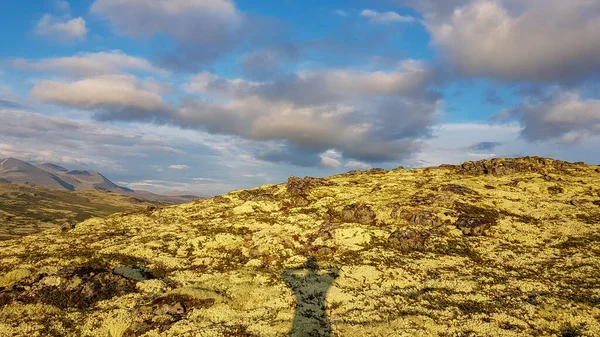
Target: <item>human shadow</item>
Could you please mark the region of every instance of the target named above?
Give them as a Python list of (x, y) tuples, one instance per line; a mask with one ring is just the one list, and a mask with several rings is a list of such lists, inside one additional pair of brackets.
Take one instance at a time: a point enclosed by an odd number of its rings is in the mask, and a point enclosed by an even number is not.
[(339, 275), (339, 269), (334, 269), (322, 270), (314, 257), (310, 257), (302, 268), (286, 270), (282, 273), (282, 277), (288, 286), (293, 290), (296, 300), (295, 316), (290, 337), (331, 337), (331, 325), (326, 311), (325, 302), (328, 290)]

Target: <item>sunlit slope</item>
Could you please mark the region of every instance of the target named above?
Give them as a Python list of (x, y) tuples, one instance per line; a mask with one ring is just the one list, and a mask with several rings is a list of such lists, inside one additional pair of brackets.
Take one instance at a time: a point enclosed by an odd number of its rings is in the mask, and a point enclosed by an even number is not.
[(5, 240), (43, 231), (50, 228), (56, 228), (63, 225), (73, 224), (94, 217), (101, 217), (120, 212), (144, 209), (152, 204), (138, 199), (114, 193), (92, 190), (75, 192), (49, 189), (41, 187), (11, 184), (0, 184), (0, 240)]
[(426, 169), (358, 172), (321, 179), (290, 179), (287, 184), (265, 186), (179, 206), (85, 221), (70, 232), (53, 231), (0, 243), (0, 336), (361, 336), (600, 336), (600, 168), (539, 158), (523, 158)]

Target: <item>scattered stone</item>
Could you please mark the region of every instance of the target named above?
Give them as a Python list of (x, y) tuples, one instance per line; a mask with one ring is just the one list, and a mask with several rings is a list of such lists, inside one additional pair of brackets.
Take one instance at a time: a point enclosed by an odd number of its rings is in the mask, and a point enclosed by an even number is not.
[(597, 206), (600, 206), (600, 200), (594, 200), (596, 201), (592, 201), (592, 205), (593, 204)]
[(440, 225), (441, 221), (432, 211), (426, 210), (417, 210), (419, 211), (414, 211), (403, 214), (403, 217), (413, 224), (424, 226), (433, 226)]
[(227, 204), (231, 202), (231, 199), (230, 199), (226, 197), (221, 196), (217, 196), (213, 198), (212, 197), (213, 202), (221, 204)]
[(556, 186), (552, 186), (548, 187), (548, 193), (553, 194), (551, 195), (560, 194), (564, 192), (564, 189), (561, 187), (557, 185)]
[(286, 184), (286, 189), (289, 194), (296, 195), (308, 195), (313, 188), (321, 186), (327, 186), (331, 184), (324, 179), (320, 178), (316, 178), (310, 177), (300, 178), (292, 176), (288, 180)]
[(127, 266), (122, 266), (114, 269), (113, 272), (114, 274), (119, 275), (127, 279), (135, 281), (141, 281), (155, 278), (151, 271), (147, 267)]
[(385, 206), (391, 209), (390, 217), (394, 218), (394, 219), (398, 217), (398, 212), (401, 206), (401, 204), (397, 202), (395, 203), (390, 203)]
[(388, 243), (393, 247), (401, 251), (406, 252), (414, 250), (420, 250), (424, 249), (426, 241), (430, 237), (430, 233), (422, 233), (417, 230), (413, 229), (404, 229), (402, 230), (398, 230), (392, 233), (388, 239)]
[(573, 206), (579, 206), (583, 203), (577, 200), (574, 199), (570, 201), (570, 204)]
[(368, 205), (357, 203), (351, 205), (345, 206), (341, 213), (341, 219), (343, 222), (350, 223), (371, 224), (375, 223), (376, 218), (376, 214)]
[(461, 195), (474, 195), (478, 194), (477, 192), (467, 187), (461, 185), (455, 184), (449, 184), (444, 186), (444, 190), (447, 191), (455, 193)]
[(555, 173), (567, 173), (566, 169), (570, 165), (574, 165), (563, 161), (539, 157), (525, 157), (521, 158), (496, 158), (489, 160), (483, 160), (475, 162), (466, 162), (456, 168), (459, 174), (482, 175), (492, 175), (501, 176), (524, 172), (535, 172), (545, 174), (552, 172)]
[(198, 299), (191, 296), (180, 294), (171, 294), (156, 299), (150, 303), (142, 306), (135, 309), (133, 317), (135, 317), (134, 321), (125, 332), (122, 336), (127, 337), (140, 336), (150, 331), (156, 330), (160, 333), (166, 330), (179, 321), (185, 318), (193, 308), (208, 308), (214, 305), (215, 299), (211, 298), (203, 299)]
[(13, 285), (11, 290), (0, 290), (0, 306), (15, 301), (26, 303), (42, 303), (55, 306), (64, 309), (70, 308), (85, 309), (89, 308), (99, 301), (110, 299), (116, 296), (121, 296), (135, 291), (135, 282), (115, 274), (108, 270), (89, 267), (68, 267), (61, 270), (55, 275), (49, 276), (45, 274), (36, 275), (22, 280)]
[(516, 187), (518, 187), (518, 184), (523, 180), (519, 179), (515, 179), (510, 182), (505, 184), (505, 186)]
[(427, 179), (429, 180), (425, 180), (417, 181), (415, 182), (415, 186), (420, 189), (421, 188), (432, 181), (431, 179)]
[(75, 224), (70, 223), (68, 222), (64, 222), (60, 227), (61, 231), (65, 232), (70, 230), (75, 229)]
[(286, 184), (286, 188), (287, 192), (291, 197), (288, 206), (295, 207), (305, 207), (309, 205), (310, 201), (308, 197), (312, 189), (316, 187), (323, 186), (327, 186), (331, 185), (331, 183), (321, 178), (316, 178), (310, 177), (300, 178), (292, 176), (288, 180)]
[(382, 190), (382, 188), (383, 188), (381, 184), (378, 184), (376, 185), (372, 188), (371, 193), (372, 193)]
[(386, 174), (388, 171), (382, 168), (373, 168), (369, 170), (366, 172), (369, 174)]
[(496, 187), (489, 185), (485, 185), (484, 187), (489, 190), (497, 189), (496, 188)]
[(496, 210), (483, 208), (467, 204), (456, 202), (455, 207), (460, 215), (454, 224), (454, 225), (463, 232), (464, 235), (474, 236), (483, 235), (491, 226), (496, 225), (499, 217), (499, 213)]
[(436, 196), (432, 193), (428, 193), (427, 195), (423, 195), (422, 193), (417, 193), (411, 197), (411, 204), (415, 206), (430, 206), (434, 204)]

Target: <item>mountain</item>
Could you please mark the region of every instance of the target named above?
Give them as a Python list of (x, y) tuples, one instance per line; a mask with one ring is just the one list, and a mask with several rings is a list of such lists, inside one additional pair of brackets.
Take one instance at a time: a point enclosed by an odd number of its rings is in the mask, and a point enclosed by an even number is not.
[(36, 166), (40, 169), (59, 177), (64, 182), (73, 186), (75, 190), (92, 190), (90, 189), (108, 191), (118, 193), (130, 193), (134, 191), (124, 187), (118, 186), (98, 172), (94, 171), (74, 170), (70, 171), (63, 167), (54, 164), (46, 163), (38, 166)]
[(0, 183), (10, 183), (44, 187), (57, 190), (77, 191), (94, 190), (111, 192), (151, 201), (169, 203), (183, 203), (199, 198), (198, 196), (186, 194), (159, 195), (146, 191), (137, 191), (115, 184), (99, 172), (87, 170), (71, 170), (52, 163), (46, 163), (36, 166), (20, 160), (12, 158), (0, 159)]
[(11, 183), (41, 186), (53, 189), (66, 190), (75, 190), (74, 186), (62, 180), (54, 174), (43, 170), (35, 166), (20, 160), (12, 158), (0, 160), (0, 179), (11, 182)]
[(184, 204), (87, 220), (69, 231), (52, 230), (20, 239), (0, 242), (0, 335), (13, 336), (324, 336), (600, 336), (600, 167), (534, 157), (490, 160), (430, 168), (351, 172), (326, 178), (290, 178), (285, 184), (268, 185)]

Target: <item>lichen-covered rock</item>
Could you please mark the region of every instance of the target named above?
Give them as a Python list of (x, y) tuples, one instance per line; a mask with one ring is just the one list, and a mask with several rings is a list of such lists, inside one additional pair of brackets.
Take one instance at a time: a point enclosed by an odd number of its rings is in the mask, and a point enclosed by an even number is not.
[(127, 279), (135, 281), (141, 281), (154, 278), (150, 269), (142, 266), (121, 266), (114, 269), (113, 272), (114, 274), (119, 275)]
[(33, 276), (22, 280), (13, 285), (11, 290), (0, 291), (0, 305), (16, 301), (24, 303), (43, 303), (55, 306), (63, 309), (72, 308), (85, 309), (90, 307), (99, 301), (130, 293), (135, 291), (135, 282), (106, 270), (87, 267), (69, 267), (61, 270), (55, 275), (48, 276), (43, 274)]
[(419, 211), (414, 211), (403, 213), (403, 217), (411, 223), (416, 225), (427, 226), (433, 226), (440, 225), (441, 221), (432, 211), (428, 210), (417, 210)]
[(461, 195), (474, 195), (478, 194), (478, 193), (471, 189), (467, 187), (461, 185), (455, 184), (447, 184), (449, 185), (445, 185), (443, 189), (446, 191), (452, 192)]
[(557, 186), (551, 186), (547, 188), (549, 194), (554, 194), (552, 195), (559, 194), (560, 194), (564, 192), (564, 190), (561, 186)]
[(461, 203), (456, 203), (455, 208), (459, 211), (459, 216), (454, 225), (463, 232), (463, 234), (471, 236), (477, 236), (484, 235), (488, 229), (497, 224), (499, 214), (496, 210), (479, 207), (473, 205)]
[(286, 189), (289, 194), (294, 195), (308, 195), (313, 188), (321, 186), (327, 186), (329, 183), (324, 179), (320, 178), (316, 178), (310, 177), (300, 178), (292, 176), (288, 180), (286, 184)]
[(522, 158), (496, 158), (489, 160), (483, 160), (475, 162), (465, 162), (458, 168), (458, 172), (462, 174), (481, 175), (485, 175), (489, 174), (498, 176), (502, 176), (519, 173), (534, 172), (544, 174), (551, 173), (565, 173), (568, 167), (574, 165), (563, 161), (537, 157), (524, 157)]
[(416, 250), (420, 250), (424, 249), (426, 241), (430, 237), (430, 233), (423, 232), (413, 229), (405, 229), (401, 230), (397, 230), (390, 235), (388, 239), (388, 243), (395, 249), (405, 252)]
[(342, 221), (348, 223), (374, 224), (376, 220), (376, 216), (375, 212), (371, 208), (371, 207), (365, 204), (355, 203), (357, 204), (353, 204), (345, 206), (340, 215)]
[(184, 294), (168, 294), (152, 301), (151, 303), (135, 308), (133, 313), (134, 321), (124, 333), (121, 337), (129, 337), (140, 336), (151, 331), (159, 333), (169, 328), (177, 322), (183, 319), (189, 314), (192, 309), (208, 308), (215, 304), (215, 299), (212, 298), (200, 299)]

